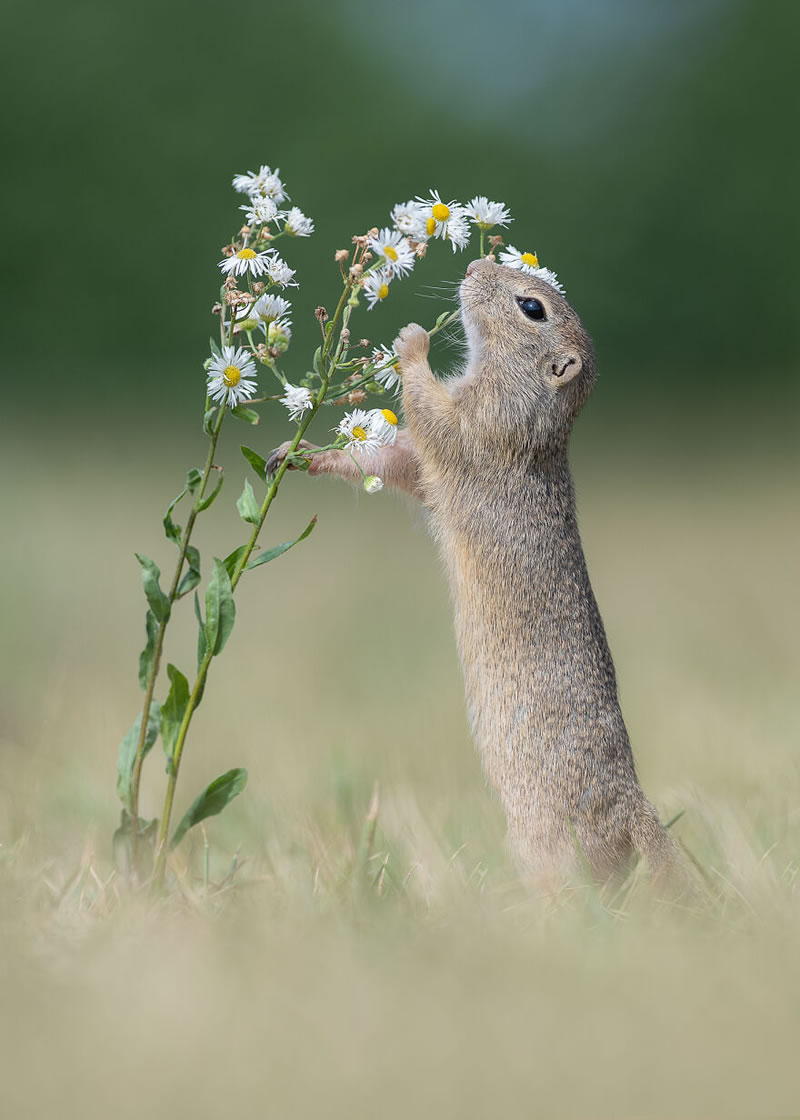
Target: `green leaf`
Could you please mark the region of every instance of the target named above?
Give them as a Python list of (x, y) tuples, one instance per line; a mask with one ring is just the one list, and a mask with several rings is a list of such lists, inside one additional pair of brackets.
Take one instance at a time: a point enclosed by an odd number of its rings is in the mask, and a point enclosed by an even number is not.
[(438, 328), (450, 317), (451, 313), (450, 311), (445, 311), (440, 314), (437, 318), (435, 322), (435, 327)]
[(195, 588), (199, 583), (201, 578), (200, 567), (200, 557), (199, 550), (194, 546), (188, 545), (186, 551), (186, 556), (188, 568), (182, 577), (177, 589), (176, 597), (180, 598)]
[(138, 675), (141, 688), (145, 690), (152, 670), (157, 635), (159, 624), (153, 612), (148, 609), (145, 622), (147, 639), (145, 649), (140, 653)]
[(173, 499), (168, 507), (163, 519), (163, 524), (166, 536), (177, 545), (180, 546), (182, 529), (172, 521), (171, 513), (176, 506), (187, 493), (194, 493), (202, 478), (202, 472), (196, 468), (192, 468), (187, 473), (185, 485), (181, 492)]
[(182, 529), (179, 525), (175, 524), (171, 516), (172, 511), (177, 504), (186, 494), (186, 488), (184, 488), (177, 497), (172, 500), (165, 514), (162, 522), (166, 536), (170, 540), (178, 546), (180, 546)]
[(238, 405), (231, 410), (232, 415), (252, 425), (258, 425), (260, 421), (260, 417), (258, 412), (252, 409), (247, 408), (242, 405)]
[(249, 480), (245, 480), (243, 492), (237, 500), (237, 508), (243, 520), (248, 523), (253, 524), (258, 524), (260, 517), (260, 508), (257, 502), (251, 485)]
[(215, 358), (221, 358), (221, 353), (217, 344), (211, 336), (209, 339), (209, 343), (212, 354)]
[(241, 445), (240, 449), (244, 457), (250, 464), (258, 476), (262, 481), (266, 481), (266, 460), (259, 454), (245, 445)]
[(239, 561), (248, 548), (248, 545), (242, 545), (234, 550), (224, 559), (223, 563), (230, 578), (232, 578), (235, 569)]
[[(125, 808), (130, 811), (131, 805), (131, 782), (133, 767), (138, 746), (141, 724), (141, 713), (131, 728), (120, 743), (118, 757), (118, 767), (117, 792)], [(157, 701), (153, 700), (150, 707), (144, 742), (144, 756), (151, 749), (158, 735), (160, 724), (160, 706)]]
[(196, 824), (209, 817), (220, 813), (232, 799), (242, 792), (247, 782), (247, 771), (243, 768), (235, 768), (216, 778), (192, 804), (184, 815), (177, 827), (170, 842), (170, 848), (175, 849), (187, 831)]
[(206, 590), (206, 612), (205, 635), (207, 646), (215, 657), (221, 652), (233, 628), (235, 620), (235, 605), (232, 594), (230, 578), (223, 562), (215, 558), (213, 572)]
[(170, 689), (167, 697), (161, 709), (161, 718), (160, 723), (163, 748), (167, 759), (167, 772), (170, 773), (174, 750), (180, 727), (188, 705), (190, 696), (189, 684), (185, 676), (172, 664), (167, 665), (167, 674), (170, 681)]
[(146, 597), (151, 610), (158, 622), (162, 622), (169, 617), (170, 605), (168, 597), (162, 590), (159, 583), (160, 571), (157, 565), (150, 559), (136, 552), (136, 557), (142, 567), (142, 581)]
[(311, 459), (300, 452), (295, 452), (286, 456), (290, 464), (294, 469), (302, 472), (306, 472), (309, 470), (311, 463)]
[(205, 628), (197, 593), (194, 594), (194, 605), (198, 626), (197, 657), (197, 662), (198, 672), (206, 652), (206, 643)]
[(315, 526), (317, 521), (316, 514), (305, 529), (297, 538), (264, 551), (246, 565), (246, 570), (250, 570), (271, 561), (284, 553), (306, 538), (311, 533)]
[(204, 413), (203, 424), (203, 429), (206, 434), (210, 436), (212, 433), (212, 420), (214, 415), (217, 410), (217, 406), (213, 406)]
[(324, 376), (324, 368), (322, 360), (322, 348), (318, 347), (314, 354), (312, 364), (315, 374), (322, 379)]
[(222, 468), (218, 467), (212, 468), (218, 472), (218, 481), (216, 486), (213, 491), (197, 504), (197, 511), (201, 512), (209, 508), (218, 495), (222, 487), (224, 479)]

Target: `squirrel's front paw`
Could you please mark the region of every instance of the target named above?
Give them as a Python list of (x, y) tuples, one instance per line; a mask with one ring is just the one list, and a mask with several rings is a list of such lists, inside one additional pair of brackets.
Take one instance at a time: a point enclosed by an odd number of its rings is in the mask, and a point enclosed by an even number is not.
[(416, 323), (412, 323), (402, 328), (394, 342), (394, 351), (402, 364), (426, 359), (429, 351), (430, 339), (427, 331)]

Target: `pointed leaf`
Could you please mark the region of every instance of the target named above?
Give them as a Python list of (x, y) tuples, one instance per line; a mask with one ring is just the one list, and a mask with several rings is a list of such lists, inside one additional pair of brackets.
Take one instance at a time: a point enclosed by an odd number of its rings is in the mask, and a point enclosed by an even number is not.
[(224, 559), (223, 563), (230, 578), (232, 578), (235, 569), (239, 561), (248, 548), (248, 545), (242, 545), (234, 550)]
[(200, 567), (200, 557), (199, 550), (194, 546), (188, 545), (186, 552), (186, 558), (188, 565), (188, 569), (182, 577), (177, 590), (176, 597), (180, 598), (195, 588), (199, 583), (201, 578)]
[(212, 337), (209, 338), (209, 343), (212, 354), (215, 358), (221, 358), (221, 353), (219, 349), (218, 345)]
[(212, 406), (204, 413), (203, 424), (203, 429), (206, 434), (210, 436), (212, 433), (212, 420), (217, 410), (217, 406)]
[(160, 569), (151, 559), (136, 552), (136, 557), (142, 567), (142, 580), (145, 594), (151, 610), (159, 623), (169, 617), (170, 609), (169, 599), (160, 586)]
[(245, 445), (241, 445), (240, 449), (244, 457), (250, 464), (258, 476), (262, 481), (266, 481), (266, 460), (258, 453)]
[(252, 524), (258, 524), (260, 517), (260, 508), (256, 500), (253, 489), (249, 480), (245, 480), (243, 492), (237, 500), (237, 508), (241, 517), (246, 522)]
[(206, 612), (205, 635), (208, 648), (215, 657), (221, 652), (233, 628), (235, 620), (235, 605), (232, 594), (230, 578), (223, 562), (215, 558), (214, 569), (206, 591)]
[(181, 724), (189, 702), (190, 692), (187, 678), (172, 664), (167, 665), (167, 674), (170, 681), (170, 689), (167, 697), (161, 709), (161, 718), (160, 722), (163, 748), (167, 759), (167, 772), (170, 772), (175, 745)]
[(197, 662), (198, 672), (205, 655), (207, 646), (206, 644), (205, 627), (201, 611), (198, 594), (194, 594), (194, 605), (198, 626), (197, 657)]
[(220, 813), (232, 799), (242, 792), (247, 782), (247, 771), (243, 768), (235, 768), (216, 778), (192, 804), (182, 818), (171, 839), (170, 848), (173, 849), (178, 845), (185, 834), (192, 826), (209, 817)]
[(324, 366), (322, 360), (322, 348), (318, 347), (314, 354), (312, 363), (314, 372), (322, 379), (324, 376)]
[(260, 417), (258, 412), (252, 409), (247, 408), (242, 405), (239, 405), (231, 410), (232, 415), (252, 425), (258, 425), (260, 421)]
[(218, 472), (218, 481), (216, 486), (213, 491), (200, 501), (197, 505), (198, 513), (208, 509), (218, 495), (222, 487), (224, 479), (222, 468), (214, 467), (213, 469)]
[(316, 525), (317, 519), (316, 514), (309, 524), (299, 536), (293, 540), (284, 543), (262, 552), (254, 559), (247, 564), (246, 570), (250, 570), (269, 562), (286, 552), (308, 536), (312, 531)]
[(138, 675), (141, 688), (146, 689), (152, 669), (159, 623), (150, 609), (146, 613), (146, 645), (139, 657), (139, 666)]
[(171, 502), (165, 514), (162, 522), (166, 537), (178, 546), (180, 546), (181, 542), (182, 527), (174, 522), (171, 517), (172, 511), (181, 499), (186, 495), (187, 491), (185, 487)]
[(171, 514), (176, 506), (187, 493), (194, 493), (202, 478), (202, 472), (196, 468), (192, 468), (187, 473), (186, 481), (183, 489), (170, 503), (163, 519), (163, 524), (166, 536), (180, 547), (182, 528), (173, 522)]
[[(141, 724), (141, 713), (131, 728), (120, 743), (118, 758), (117, 792), (125, 808), (131, 810), (131, 780), (133, 767), (138, 746)], [(144, 754), (146, 755), (152, 747), (158, 735), (160, 724), (160, 706), (157, 701), (153, 700), (150, 707), (144, 743)]]

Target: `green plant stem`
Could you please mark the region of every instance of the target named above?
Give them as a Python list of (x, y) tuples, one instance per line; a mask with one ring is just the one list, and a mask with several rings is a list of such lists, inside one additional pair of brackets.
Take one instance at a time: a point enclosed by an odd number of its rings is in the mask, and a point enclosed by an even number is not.
[[(266, 517), (290, 462), (291, 456), (297, 449), (306, 431), (325, 400), (331, 376), (336, 371), (336, 357), (341, 351), (341, 342), (329, 367), (330, 351), (339, 321), (346, 327), (353, 309), (347, 302), (353, 283), (348, 278), (335, 312), (322, 351), (323, 377), (312, 408), (301, 422), (287, 452), (268, 489), (260, 510), (258, 522), (254, 526), (244, 551), (231, 575), (231, 589), (234, 591), (249, 561)], [(162, 888), (165, 875), (170, 822), (180, 764), (191, 720), (204, 688), (213, 653), (207, 649), (198, 669), (197, 677), (178, 732), (170, 766), (164, 805), (160, 823), (153, 883), (156, 889)]]
[(208, 453), (200, 484), (182, 536), (178, 560), (168, 594), (169, 608), (157, 631), (152, 664), (145, 691), (138, 744), (131, 775), (131, 815), (132, 821), (131, 852), (131, 864), (135, 876), (137, 864), (139, 795), (146, 733), (156, 681), (158, 676), (166, 629), (170, 619), (172, 607), (175, 601), (194, 525), (199, 512), (198, 508), (203, 499), (210, 475), (219, 435), (226, 409), (221, 407), (215, 424), (211, 431)]

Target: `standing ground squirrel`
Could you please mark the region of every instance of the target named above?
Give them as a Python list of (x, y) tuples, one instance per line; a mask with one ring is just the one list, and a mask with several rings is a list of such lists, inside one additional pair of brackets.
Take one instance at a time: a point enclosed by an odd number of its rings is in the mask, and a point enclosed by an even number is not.
[[(460, 291), (469, 355), (463, 374), (441, 382), (428, 365), (429, 334), (415, 323), (402, 329), (394, 345), (401, 364), (406, 428), (399, 432), (395, 444), (364, 460), (366, 471), (423, 500), (447, 570), (454, 605), (456, 637), (464, 674), (469, 718), (487, 775), (505, 808), (511, 848), (522, 868), (543, 884), (551, 885), (585, 861), (600, 880), (626, 867), (635, 852), (645, 857), (654, 876), (674, 878), (680, 863), (677, 849), (641, 790), (619, 704), (614, 667), (587, 570), (578, 529), (567, 447), (572, 425), (596, 378), (592, 344), (578, 316), (557, 289), (538, 277), (483, 259), (470, 263)], [(312, 457), (309, 474), (333, 474), (361, 483), (361, 473), (346, 453), (328, 450)]]

